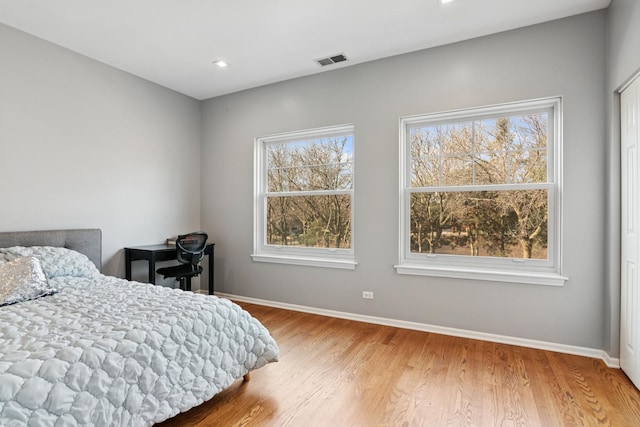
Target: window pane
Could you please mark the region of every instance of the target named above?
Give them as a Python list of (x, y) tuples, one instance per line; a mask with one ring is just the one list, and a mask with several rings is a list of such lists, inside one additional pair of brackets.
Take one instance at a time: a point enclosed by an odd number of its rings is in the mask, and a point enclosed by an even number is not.
[(547, 259), (548, 190), (515, 190), (517, 191), (441, 192), (411, 193), (410, 201), (410, 231), (411, 237), (410, 248), (412, 253), (423, 253), (512, 258)]
[(267, 244), (273, 245), (349, 249), (351, 242), (351, 195), (331, 195), (329, 196), (297, 196), (267, 197)]
[(266, 145), (267, 173), (267, 192), (307, 191), (322, 190), (341, 190), (353, 188), (352, 168), (353, 148), (353, 135), (341, 135), (305, 141), (298, 141)]
[(416, 187), (421, 187), (436, 186), (440, 185), (441, 163), (442, 154), (438, 144), (439, 139), (434, 133), (434, 128), (424, 127), (410, 129), (411, 171), (411, 186)]
[(411, 158), (411, 187), (476, 185), (483, 184), (511, 184), (547, 182), (547, 149), (548, 113), (541, 113), (492, 118), (459, 123), (416, 126), (409, 129)]

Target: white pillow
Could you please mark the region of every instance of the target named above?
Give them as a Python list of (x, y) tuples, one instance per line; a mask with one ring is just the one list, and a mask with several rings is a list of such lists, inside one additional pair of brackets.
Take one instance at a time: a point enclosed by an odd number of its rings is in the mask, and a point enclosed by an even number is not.
[(35, 257), (21, 257), (11, 261), (0, 264), (0, 306), (12, 304), (37, 298), (55, 293), (56, 289), (51, 287), (48, 282), (39, 260)]
[(52, 278), (62, 276), (66, 276), (92, 278), (99, 276), (100, 272), (87, 256), (73, 250), (61, 247), (41, 246), (33, 246), (29, 247), (17, 246), (0, 249), (0, 251), (15, 257), (35, 256), (39, 259), (47, 278)]

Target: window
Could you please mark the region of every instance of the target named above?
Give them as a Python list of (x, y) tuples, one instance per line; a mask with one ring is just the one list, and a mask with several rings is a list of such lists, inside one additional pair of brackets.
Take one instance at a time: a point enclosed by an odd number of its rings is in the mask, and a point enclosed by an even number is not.
[(353, 244), (353, 205), (354, 179), (353, 166), (354, 128), (351, 124), (256, 138), (255, 147), (255, 170), (254, 249), (253, 260), (258, 261), (354, 269), (355, 263)]
[(559, 97), (465, 110), (401, 118), (400, 123), (401, 132), (400, 179), (400, 259), (396, 268), (399, 273), (553, 285), (562, 285), (567, 278), (560, 276), (561, 256), (561, 101)]

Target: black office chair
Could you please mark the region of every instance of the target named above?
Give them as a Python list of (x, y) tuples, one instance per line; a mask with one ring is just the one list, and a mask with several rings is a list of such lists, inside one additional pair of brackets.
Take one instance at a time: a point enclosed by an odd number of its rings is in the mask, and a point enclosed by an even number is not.
[(175, 277), (180, 282), (180, 289), (190, 291), (191, 289), (191, 278), (196, 276), (203, 272), (203, 268), (199, 264), (203, 258), (207, 244), (208, 235), (203, 232), (195, 232), (178, 236), (176, 243), (176, 249), (177, 259), (181, 264), (175, 266), (165, 267), (158, 269), (157, 273), (165, 277)]

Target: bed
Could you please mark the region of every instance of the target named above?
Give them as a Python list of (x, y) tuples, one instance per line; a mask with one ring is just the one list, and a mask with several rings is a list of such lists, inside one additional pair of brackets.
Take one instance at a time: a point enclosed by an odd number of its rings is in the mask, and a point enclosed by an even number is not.
[(265, 327), (242, 308), (226, 299), (110, 277), (101, 274), (101, 231), (96, 229), (0, 233), (0, 426), (150, 426), (199, 405), (250, 372), (278, 359), (278, 346)]

